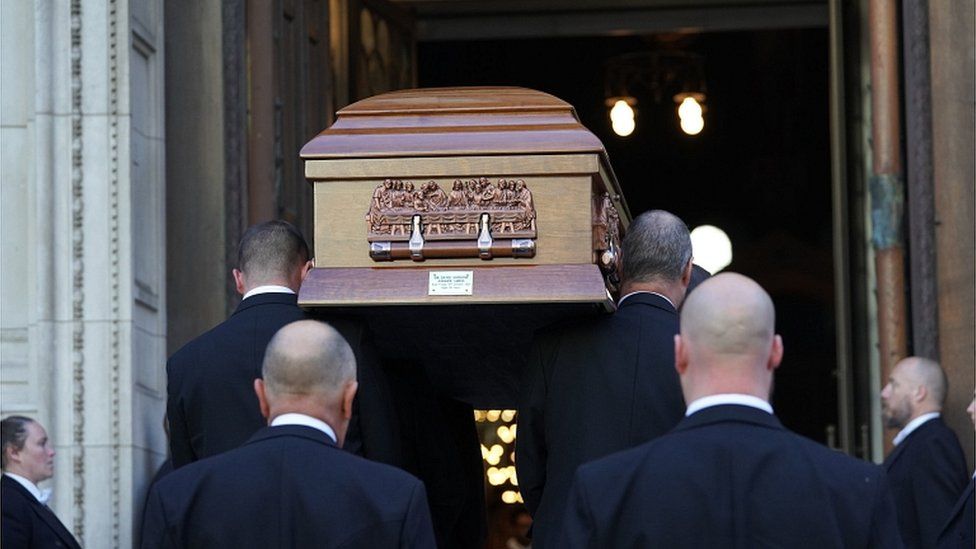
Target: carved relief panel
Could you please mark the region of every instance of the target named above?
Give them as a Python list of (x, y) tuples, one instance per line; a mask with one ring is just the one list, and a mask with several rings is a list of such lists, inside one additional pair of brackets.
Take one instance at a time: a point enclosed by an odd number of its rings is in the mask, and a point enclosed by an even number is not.
[(600, 268), (611, 290), (615, 291), (619, 284), (622, 223), (608, 192), (594, 194), (592, 207), (593, 217), (593, 241), (594, 261)]
[[(522, 179), (499, 179), (493, 181), (486, 177), (475, 179), (455, 179), (449, 192), (432, 180), (421, 184), (397, 179), (387, 179), (375, 187), (366, 217), (367, 239), (370, 244), (370, 255), (376, 262), (410, 257), (415, 260), (451, 257), (480, 257), (485, 260), (494, 257), (533, 257), (535, 253), (536, 213), (531, 190)], [(444, 241), (455, 241), (449, 245), (435, 243)]]

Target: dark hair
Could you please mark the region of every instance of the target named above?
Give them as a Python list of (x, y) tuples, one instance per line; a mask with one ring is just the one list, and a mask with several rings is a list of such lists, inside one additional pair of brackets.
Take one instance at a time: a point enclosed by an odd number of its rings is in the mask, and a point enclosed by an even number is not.
[(2, 458), (0, 458), (0, 467), (5, 470), (7, 467), (7, 458), (6, 453), (8, 446), (18, 450), (22, 450), (27, 438), (27, 424), (34, 423), (33, 419), (23, 416), (18, 416), (14, 415), (3, 419), (0, 423), (0, 451), (2, 451)]
[(624, 281), (637, 282), (647, 282), (655, 280), (678, 281), (692, 256), (692, 247), (688, 228), (681, 219), (668, 212), (661, 210), (651, 210), (640, 215), (630, 224), (622, 244), (622, 277)]
[(274, 220), (250, 226), (245, 232), (238, 247), (238, 269), (255, 279), (266, 280), (273, 278), (287, 278), (293, 269), (305, 263), (310, 257), (309, 248), (301, 232), (289, 222), (282, 220)]

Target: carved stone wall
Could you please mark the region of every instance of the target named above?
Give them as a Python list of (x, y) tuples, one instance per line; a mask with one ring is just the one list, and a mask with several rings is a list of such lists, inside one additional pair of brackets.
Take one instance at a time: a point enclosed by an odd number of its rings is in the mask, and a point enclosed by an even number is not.
[(0, 251), (4, 267), (0, 295), (4, 304), (0, 329), (0, 414), (18, 413), (35, 417), (46, 427), (57, 449), (53, 509), (86, 547), (131, 546), (145, 485), (166, 451), (160, 421), (163, 414), (165, 345), (164, 178), (162, 1), (74, 0), (59, 2), (40, 1), (0, 3), (0, 32), (3, 55), (0, 114), (3, 184)]

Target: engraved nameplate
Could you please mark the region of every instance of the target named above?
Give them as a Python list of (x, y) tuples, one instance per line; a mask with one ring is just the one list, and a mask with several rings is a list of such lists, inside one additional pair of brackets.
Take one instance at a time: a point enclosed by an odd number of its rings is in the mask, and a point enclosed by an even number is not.
[(455, 296), (472, 295), (473, 285), (473, 271), (430, 271), (428, 283), (428, 295), (433, 296)]

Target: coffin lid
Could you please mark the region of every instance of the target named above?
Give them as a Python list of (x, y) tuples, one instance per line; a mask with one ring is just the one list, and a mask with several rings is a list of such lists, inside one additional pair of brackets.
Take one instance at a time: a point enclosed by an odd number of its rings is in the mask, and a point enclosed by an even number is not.
[(302, 159), (359, 158), (532, 154), (568, 154), (591, 153), (598, 154), (604, 167), (612, 178), (605, 150), (600, 140), (580, 123), (571, 105), (549, 94), (520, 87), (469, 87), (465, 88), (433, 88), (396, 91), (361, 100), (340, 110), (335, 123), (304, 146), (301, 152)]

